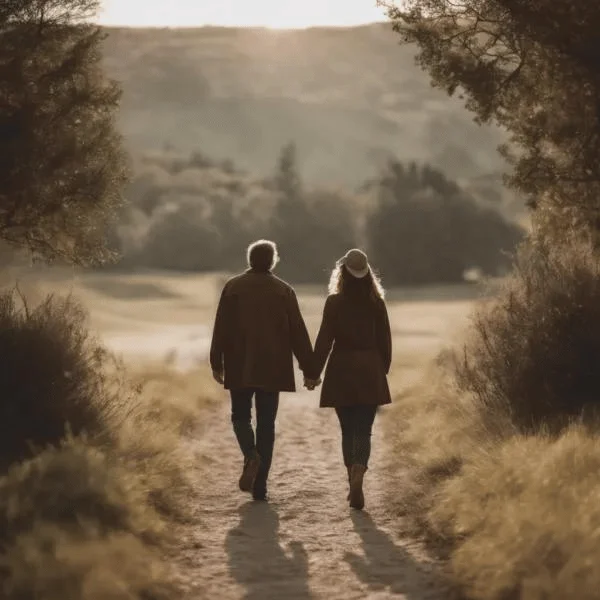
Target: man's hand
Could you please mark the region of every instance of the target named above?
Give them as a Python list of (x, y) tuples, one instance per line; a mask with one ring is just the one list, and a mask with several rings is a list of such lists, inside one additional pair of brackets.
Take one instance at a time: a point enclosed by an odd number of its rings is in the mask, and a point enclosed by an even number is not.
[(314, 390), (316, 387), (322, 383), (322, 379), (312, 379), (304, 377), (304, 386), (310, 391)]
[(213, 377), (217, 383), (221, 384), (219, 385), (224, 385), (224, 373), (221, 371), (214, 371), (213, 369), (212, 373)]

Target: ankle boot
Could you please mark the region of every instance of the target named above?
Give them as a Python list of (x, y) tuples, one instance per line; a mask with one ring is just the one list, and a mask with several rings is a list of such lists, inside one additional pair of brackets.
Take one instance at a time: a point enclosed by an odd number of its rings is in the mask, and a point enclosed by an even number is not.
[(364, 465), (354, 464), (351, 468), (350, 495), (350, 506), (355, 509), (362, 510), (365, 504), (363, 491), (362, 487), (364, 474), (367, 469)]
[(255, 451), (253, 455), (245, 460), (242, 474), (239, 480), (239, 487), (241, 491), (248, 492), (252, 492), (254, 484), (260, 465), (260, 456)]

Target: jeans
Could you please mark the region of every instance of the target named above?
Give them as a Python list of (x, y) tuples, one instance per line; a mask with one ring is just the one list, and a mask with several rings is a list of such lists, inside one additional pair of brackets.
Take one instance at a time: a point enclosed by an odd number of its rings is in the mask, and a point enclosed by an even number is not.
[(343, 458), (345, 466), (349, 467), (354, 464), (362, 465), (367, 469), (371, 451), (371, 442), (372, 428), (377, 410), (377, 406), (367, 405), (354, 405), (356, 406), (339, 407), (335, 409), (340, 423), (342, 434), (342, 446)]
[[(275, 420), (277, 415), (279, 400), (279, 392), (270, 392), (253, 388), (245, 388), (236, 390), (231, 390), (232, 410), (231, 418), (235, 435), (245, 459), (251, 458), (256, 451), (261, 459), (260, 467), (255, 482), (254, 491), (266, 492), (267, 481), (271, 465), (275, 436)], [(252, 415), (252, 400), (255, 396), (256, 420), (256, 440), (251, 421)]]

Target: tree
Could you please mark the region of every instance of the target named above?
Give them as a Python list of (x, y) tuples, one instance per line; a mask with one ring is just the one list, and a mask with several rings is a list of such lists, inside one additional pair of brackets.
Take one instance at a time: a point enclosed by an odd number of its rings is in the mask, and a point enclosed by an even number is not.
[(305, 255), (298, 254), (306, 239), (306, 233), (310, 228), (313, 218), (308, 209), (304, 196), (304, 192), (297, 162), (297, 151), (295, 143), (291, 142), (283, 147), (280, 152), (272, 179), (268, 184), (275, 192), (277, 200), (273, 213), (271, 232), (279, 247), (280, 252), (285, 259), (279, 268), (283, 275), (292, 278), (301, 272), (301, 279), (314, 277), (314, 269), (309, 265)]
[(512, 252), (522, 236), (522, 231), (515, 225), (508, 222), (495, 210), (482, 208), (455, 183), (447, 179), (444, 174), (429, 166), (418, 167), (414, 162), (407, 168), (393, 159), (381, 173), (378, 185), (375, 189), (378, 205), (367, 221), (367, 237), (371, 257), (387, 283), (399, 285), (461, 282), (467, 269), (477, 267), (485, 274), (498, 275), (509, 267), (510, 261), (501, 251)]
[(87, 264), (105, 260), (110, 253), (104, 245), (110, 222), (122, 203), (121, 189), (126, 177), (126, 160), (114, 121), (120, 93), (116, 85), (105, 78), (101, 65), (102, 30), (90, 22), (98, 7), (98, 0), (3, 0), (0, 6), (0, 239), (18, 247), (24, 247), (47, 260), (61, 259), (78, 264)]
[(279, 247), (283, 259), (278, 271), (285, 277), (297, 283), (325, 282), (336, 260), (350, 248), (356, 244), (356, 224), (352, 217), (352, 200), (338, 193), (325, 190), (305, 190), (299, 172), (296, 147), (293, 142), (282, 148), (271, 184), (277, 194), (278, 200), (274, 211), (271, 232)]
[(419, 48), (418, 63), (431, 74), (433, 84), (454, 95), (458, 89), (479, 123), (495, 122), (511, 133), (511, 143), (500, 149), (514, 169), (507, 180), (513, 187), (527, 195), (534, 212), (535, 232), (542, 235), (550, 233), (558, 240), (569, 234), (597, 239), (600, 231), (600, 52), (600, 43), (597, 33), (600, 26), (600, 3), (585, 0), (404, 0), (400, 5), (379, 2), (387, 7), (395, 28), (406, 42), (416, 42)]
[(297, 149), (295, 143), (291, 142), (283, 147), (278, 158), (277, 165), (273, 181), (274, 186), (282, 196), (282, 201), (289, 205), (295, 203), (302, 193), (302, 185), (297, 162)]

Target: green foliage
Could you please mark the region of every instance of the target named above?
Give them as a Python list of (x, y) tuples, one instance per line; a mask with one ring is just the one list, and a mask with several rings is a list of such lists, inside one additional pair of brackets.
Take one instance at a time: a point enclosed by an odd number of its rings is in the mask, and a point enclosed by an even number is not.
[(102, 69), (100, 52), (103, 35), (100, 29), (89, 21), (98, 7), (98, 0), (12, 0), (1, 4), (0, 17), (0, 239), (20, 247), (24, 247), (48, 260), (60, 259), (85, 264), (108, 258), (104, 244), (108, 224), (121, 203), (121, 188), (125, 178), (125, 157), (114, 124), (114, 116), (120, 93), (115, 84), (106, 80)]
[(430, 74), (434, 83), (452, 94), (459, 90), (466, 99), (466, 105), (481, 122), (495, 121), (511, 133), (511, 146), (502, 147), (502, 151), (514, 168), (509, 180), (511, 184), (530, 198), (531, 205), (539, 209), (536, 217), (537, 231), (561, 240), (588, 230), (595, 233), (599, 228), (600, 192), (600, 58), (596, 34), (600, 25), (600, 4), (583, 0), (535, 0), (527, 3), (510, 0), (409, 0), (390, 9), (390, 15), (405, 41), (417, 43), (420, 50), (418, 61)]
[(519, 227), (506, 221), (496, 210), (482, 207), (440, 172), (427, 166), (420, 168), (413, 162), (407, 167), (395, 161), (390, 161), (378, 180), (371, 183), (377, 192), (378, 206), (367, 221), (367, 237), (373, 263), (381, 272), (388, 284), (418, 284), (438, 282), (461, 282), (466, 271), (476, 268), (486, 275), (499, 275), (510, 268), (511, 260), (507, 253), (512, 251), (523, 235)]

